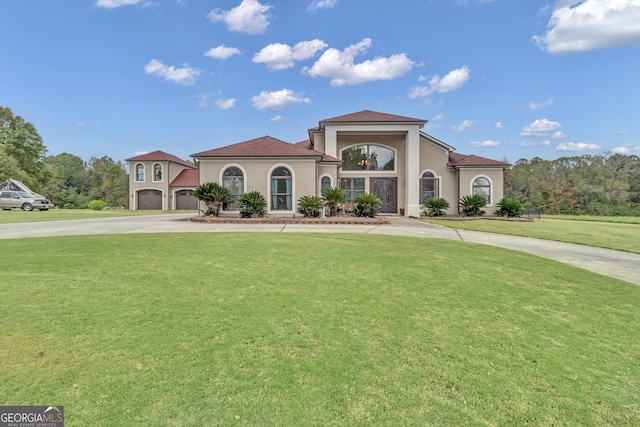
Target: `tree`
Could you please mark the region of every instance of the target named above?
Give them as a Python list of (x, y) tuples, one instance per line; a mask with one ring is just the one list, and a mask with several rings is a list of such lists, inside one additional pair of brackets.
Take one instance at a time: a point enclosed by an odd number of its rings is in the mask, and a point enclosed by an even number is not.
[(5, 156), (13, 158), (24, 175), (21, 180), (27, 185), (36, 189), (45, 186), (48, 182), (50, 178), (50, 173), (44, 161), (46, 152), (46, 148), (41, 137), (34, 126), (19, 116), (15, 116), (9, 107), (0, 107), (0, 146), (2, 146)]
[(91, 190), (91, 184), (90, 177), (86, 162), (79, 157), (68, 153), (63, 153), (56, 156), (50, 156), (46, 158), (46, 162), (52, 170), (52, 178), (48, 186), (44, 188), (43, 193), (57, 206), (63, 208), (79, 208), (86, 207), (89, 200), (89, 194)]
[(102, 200), (106, 201), (108, 205), (123, 206), (127, 207), (129, 198), (128, 189), (129, 181), (125, 166), (121, 161), (116, 162), (106, 155), (100, 158), (93, 157), (88, 161), (89, 174), (92, 188), (89, 195), (91, 199)]

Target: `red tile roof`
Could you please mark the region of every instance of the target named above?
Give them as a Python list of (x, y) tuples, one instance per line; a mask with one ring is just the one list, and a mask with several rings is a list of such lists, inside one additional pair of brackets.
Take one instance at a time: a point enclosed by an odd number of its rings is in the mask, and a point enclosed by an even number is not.
[(427, 120), (420, 119), (378, 112), (368, 110), (364, 110), (359, 112), (344, 115), (322, 120), (320, 122), (321, 128), (323, 123), (333, 123), (356, 122), (412, 122), (422, 124), (426, 123)]
[(456, 167), (475, 167), (479, 166), (486, 167), (502, 167), (504, 168), (510, 166), (508, 163), (491, 159), (486, 158), (474, 155), (464, 155), (459, 153), (449, 152), (449, 166)]
[(183, 169), (178, 175), (170, 184), (171, 187), (199, 187), (199, 170), (195, 169)]
[(204, 157), (321, 157), (323, 154), (317, 151), (298, 146), (297, 144), (291, 144), (269, 136), (264, 136), (255, 139), (194, 154), (190, 156), (195, 158)]
[(323, 153), (314, 149), (313, 145), (311, 144), (310, 140), (304, 140), (293, 145), (315, 152), (317, 155), (322, 156), (322, 161), (325, 162), (333, 162), (342, 163), (342, 161), (341, 160), (337, 158)]
[(183, 166), (188, 167), (193, 169), (197, 169), (197, 167), (190, 163), (175, 156), (159, 150), (156, 151), (136, 156), (127, 159), (125, 160), (129, 162), (146, 161), (166, 161), (179, 164)]

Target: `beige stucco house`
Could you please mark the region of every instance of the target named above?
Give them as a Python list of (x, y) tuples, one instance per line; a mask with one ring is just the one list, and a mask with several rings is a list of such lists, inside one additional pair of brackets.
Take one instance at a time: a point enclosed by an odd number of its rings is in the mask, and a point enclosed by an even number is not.
[[(198, 181), (177, 180), (178, 176), (170, 179), (164, 192), (162, 209), (179, 209), (174, 192), (197, 187), (198, 183), (217, 182), (230, 189), (234, 198), (248, 191), (260, 191), (269, 201), (267, 213), (271, 215), (295, 215), (297, 199), (304, 195), (322, 195), (322, 188), (339, 186), (346, 190), (348, 202), (363, 192), (375, 193), (383, 202), (380, 213), (419, 216), (422, 210), (422, 201), (428, 197), (441, 197), (450, 202), (449, 214), (457, 214), (459, 198), (478, 193), (487, 199), (487, 213), (493, 213), (497, 202), (503, 198), (503, 178), (507, 163), (476, 156), (455, 153), (454, 148), (421, 131), (427, 120), (365, 110), (320, 121), (318, 126), (308, 130), (309, 139), (292, 144), (267, 136), (190, 155), (197, 165)], [(145, 209), (145, 197), (138, 193), (151, 188), (141, 181), (135, 165), (141, 164), (152, 171), (160, 164), (164, 165), (158, 152), (128, 159), (131, 166), (131, 198), (139, 202), (131, 204), (132, 209)], [(187, 162), (179, 163), (173, 160), (174, 168), (181, 166), (193, 179), (195, 167)], [(228, 211), (234, 210), (233, 203), (222, 208)]]

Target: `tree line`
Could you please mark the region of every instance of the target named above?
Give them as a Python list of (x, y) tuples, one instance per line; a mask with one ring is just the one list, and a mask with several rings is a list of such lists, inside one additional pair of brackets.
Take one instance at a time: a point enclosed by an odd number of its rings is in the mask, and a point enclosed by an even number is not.
[(21, 181), (33, 190), (50, 199), (59, 208), (86, 208), (91, 200), (103, 200), (107, 205), (128, 207), (129, 180), (126, 165), (107, 156), (99, 158), (91, 157), (87, 162), (75, 155), (67, 153), (52, 156), (47, 154), (47, 149), (35, 126), (16, 115), (8, 107), (0, 107), (0, 184), (8, 179)]
[(564, 157), (553, 160), (546, 160), (536, 157), (530, 160), (520, 159), (505, 173), (505, 196), (520, 201), (524, 208), (537, 209), (546, 214), (560, 214), (622, 216), (640, 216), (640, 157), (634, 155), (612, 154), (610, 155), (587, 155)]

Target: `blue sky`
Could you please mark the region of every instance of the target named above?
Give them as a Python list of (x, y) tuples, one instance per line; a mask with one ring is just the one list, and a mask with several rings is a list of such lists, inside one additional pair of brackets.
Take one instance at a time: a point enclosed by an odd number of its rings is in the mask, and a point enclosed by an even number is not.
[(640, 154), (640, 0), (406, 0), (399, 2), (370, 2), (347, 0), (28, 0), (1, 0), (0, 5), (0, 104), (34, 124), (43, 138), (50, 154), (73, 153), (86, 160), (93, 155), (122, 160), (140, 153), (162, 150), (186, 159), (190, 154), (267, 135), (293, 143), (308, 138), (307, 130), (323, 119), (368, 109), (429, 120), (423, 131), (455, 147), (457, 152), (513, 162), (521, 158), (554, 158), (572, 155), (613, 153)]

